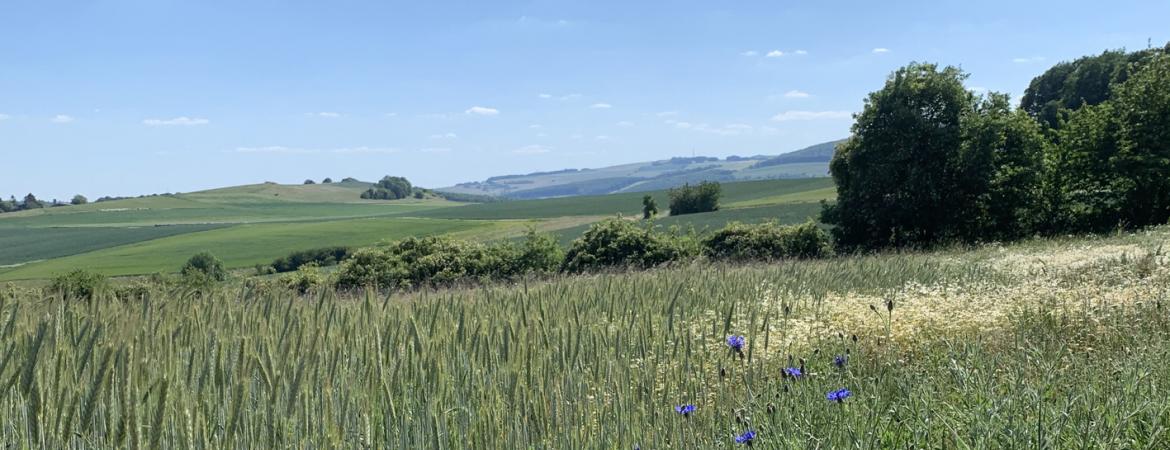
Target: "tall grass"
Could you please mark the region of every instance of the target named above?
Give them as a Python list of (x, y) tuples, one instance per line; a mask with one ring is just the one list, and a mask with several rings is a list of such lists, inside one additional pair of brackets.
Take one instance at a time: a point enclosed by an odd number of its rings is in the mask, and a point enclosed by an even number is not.
[[(752, 428), (758, 433), (754, 448), (977, 448), (1006, 447), (1155, 448), (1164, 446), (1169, 437), (1170, 345), (1166, 257), (1091, 250), (1154, 248), (1168, 236), (1163, 232), (1098, 241), (1064, 241), (932, 254), (900, 254), (766, 265), (699, 265), (637, 273), (572, 277), (531, 284), (341, 298), (330, 290), (305, 297), (226, 286), (208, 294), (157, 290), (142, 301), (74, 301), (33, 290), (0, 293), (0, 444), (27, 448), (731, 448), (734, 436)], [(941, 325), (950, 298), (1009, 291), (988, 301), (1012, 304), (1000, 321), (974, 321), (971, 327)], [(1045, 262), (1047, 280), (1024, 293), (1011, 289), (1036, 277), (1019, 262), (1034, 255)], [(915, 301), (923, 286), (941, 291), (942, 313)], [(747, 343), (742, 359), (724, 345), (728, 334), (744, 335)], [(1087, 263), (1055, 268), (1067, 252), (1096, 255)], [(844, 387), (855, 394), (841, 403), (826, 400), (825, 393)], [(698, 408), (686, 418), (674, 412), (674, 406), (689, 402)], [(804, 366), (802, 378), (782, 377), (782, 368)], [(832, 364), (836, 355), (849, 355), (843, 368)]]

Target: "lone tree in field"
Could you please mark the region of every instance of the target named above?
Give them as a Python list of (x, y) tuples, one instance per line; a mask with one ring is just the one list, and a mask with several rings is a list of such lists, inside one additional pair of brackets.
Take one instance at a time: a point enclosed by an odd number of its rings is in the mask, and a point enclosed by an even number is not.
[(310, 185), (317, 184), (311, 179), (307, 179), (302, 183), (305, 185)]
[(913, 63), (894, 72), (881, 90), (870, 94), (852, 129), (853, 137), (838, 146), (829, 168), (837, 186), (838, 202), (824, 209), (823, 221), (837, 226), (833, 231), (840, 249), (928, 246), (948, 240), (976, 241), (1015, 238), (1031, 230), (1029, 222), (1037, 214), (1036, 195), (1045, 141), (1037, 123), (1023, 112), (1011, 109), (1006, 95), (992, 93), (986, 97), (976, 97), (962, 85), (967, 75), (953, 66), (940, 69), (934, 64)]
[(334, 181), (331, 178), (327, 177), (322, 180), (323, 185), (324, 184), (330, 184)]
[(44, 206), (31, 192), (24, 197), (22, 209), (26, 209), (43, 208)]
[(377, 199), (388, 200), (403, 199), (413, 194), (413, 187), (407, 179), (402, 177), (386, 176), (366, 191), (361, 194), (361, 198), (366, 199)]
[(656, 202), (651, 195), (644, 195), (642, 200), (643, 210), (642, 208), (643, 215), (643, 219), (650, 219), (658, 214), (658, 210)]
[(88, 203), (88, 199), (84, 196), (80, 194), (76, 194), (72, 199), (71, 202), (72, 205), (83, 205), (87, 203)]
[(674, 188), (669, 190), (670, 202), (670, 216), (695, 213), (709, 212), (718, 210), (718, 201), (721, 194), (721, 185), (717, 182), (704, 181), (695, 186), (687, 184), (679, 188)]
[(226, 271), (221, 260), (208, 251), (202, 251), (192, 256), (182, 268), (181, 273), (185, 278), (201, 278), (213, 281), (222, 281), (226, 279)]

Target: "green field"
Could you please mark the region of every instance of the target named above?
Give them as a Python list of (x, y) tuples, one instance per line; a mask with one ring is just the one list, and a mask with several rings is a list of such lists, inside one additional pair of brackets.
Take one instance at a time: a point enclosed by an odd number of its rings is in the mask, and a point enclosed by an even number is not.
[[(256, 184), (184, 194), (138, 198), (20, 212), (0, 215), (0, 281), (48, 278), (81, 266), (111, 276), (177, 271), (185, 259), (202, 250), (212, 251), (230, 268), (247, 268), (296, 251), (334, 245), (358, 247), (409, 236), (454, 233), (476, 240), (508, 239), (519, 235), (528, 225), (554, 234), (565, 245), (581, 234), (593, 221), (619, 214), (639, 217), (643, 192), (480, 204), (463, 204), (434, 199), (383, 201), (365, 201), (357, 197), (368, 185), (359, 182), (309, 185)], [(798, 223), (819, 213), (818, 201), (834, 197), (830, 179), (800, 179), (723, 183), (723, 211), (657, 219), (658, 225), (716, 229), (730, 221)], [(665, 190), (647, 193), (656, 197), (662, 210), (669, 204)]]
[[(223, 286), (202, 297), (161, 285), (150, 287), (149, 300), (82, 302), (19, 288), (0, 293), (0, 381), (1, 441), (13, 448), (734, 448), (733, 437), (749, 429), (757, 433), (755, 448), (1165, 448), (1170, 418), (1164, 399), (1170, 396), (1170, 259), (1155, 250), (1170, 242), (1170, 228), (1110, 237), (1049, 240), (935, 253), (904, 253), (754, 265), (690, 265), (681, 268), (560, 278), (519, 284), (390, 295), (348, 295), (327, 290), (306, 295)], [(746, 337), (743, 358), (725, 345), (728, 334)], [(839, 403), (826, 394), (846, 387), (853, 395)], [(697, 406), (687, 418), (674, 412), (683, 403)], [(804, 368), (800, 378), (782, 377), (784, 368)], [(833, 360), (848, 354), (840, 368)]]

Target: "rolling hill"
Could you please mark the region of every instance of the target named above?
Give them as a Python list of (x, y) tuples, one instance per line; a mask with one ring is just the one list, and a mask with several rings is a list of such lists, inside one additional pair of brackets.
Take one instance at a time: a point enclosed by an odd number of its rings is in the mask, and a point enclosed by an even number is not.
[(835, 145), (843, 141), (838, 140), (775, 156), (728, 157), (723, 159), (712, 157), (679, 157), (663, 160), (625, 164), (593, 169), (567, 169), (554, 171), (492, 177), (482, 181), (462, 183), (437, 190), (445, 192), (497, 196), (518, 199), (532, 199), (660, 190), (703, 181), (735, 181), (826, 177)]

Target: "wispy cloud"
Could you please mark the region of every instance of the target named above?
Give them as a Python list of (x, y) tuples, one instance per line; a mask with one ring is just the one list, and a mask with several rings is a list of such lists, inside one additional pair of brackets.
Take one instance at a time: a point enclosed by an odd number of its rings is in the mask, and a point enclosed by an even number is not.
[(542, 93), (537, 96), (542, 99), (548, 100), (565, 101), (569, 101), (581, 99), (583, 96), (582, 94), (574, 93), (567, 94), (558, 96), (546, 93)]
[(812, 95), (806, 92), (798, 90), (790, 90), (784, 94), (784, 97), (789, 98), (808, 98)]
[(616, 123), (617, 126), (622, 127), (631, 127), (635, 126), (635, 123), (630, 121), (621, 121)]
[(323, 118), (337, 118), (341, 117), (341, 114), (336, 112), (317, 112), (315, 113), (309, 113), (310, 116), (318, 117)]
[(676, 116), (680, 113), (677, 111), (662, 111), (655, 114), (659, 117), (671, 117)]
[(753, 57), (758, 55), (759, 54), (757, 51), (753, 50), (749, 50), (740, 53), (741, 56), (749, 57)]
[(452, 151), (450, 148), (442, 147), (432, 147), (430, 148), (425, 148), (419, 149), (419, 152), (424, 153), (448, 153)]
[(794, 54), (799, 55), (807, 55), (808, 53), (807, 51), (802, 49), (799, 49), (794, 51)]
[(871, 52), (875, 54), (880, 54), (887, 53), (891, 52), (891, 50), (887, 48), (881, 47), (877, 47), (879, 48), (873, 48)]
[(49, 120), (53, 123), (64, 124), (73, 122), (75, 119), (71, 116), (67, 115), (59, 114)]
[(0, 121), (2, 121), (7, 120), (11, 118), (9, 115), (0, 113)]
[(532, 144), (517, 149), (513, 151), (513, 153), (520, 154), (539, 154), (548, 153), (552, 150), (550, 148), (542, 145)]
[(1011, 62), (1019, 64), (1024, 64), (1042, 62), (1046, 60), (1046, 58), (1042, 56), (1033, 56), (1031, 57), (1021, 57), (1013, 58)]
[(529, 127), (531, 129), (539, 129), (543, 127), (539, 124), (530, 124)]
[(767, 52), (766, 57), (771, 58), (775, 58), (782, 57), (786, 55), (784, 51), (778, 50), (772, 50), (772, 51)]
[(786, 111), (776, 115), (771, 118), (772, 121), (782, 122), (787, 121), (829, 120), (848, 119), (852, 117), (852, 113), (847, 111)]
[(472, 115), (491, 116), (495, 116), (499, 114), (499, 110), (493, 108), (478, 106), (474, 106), (464, 111), (465, 114)]
[(611, 138), (607, 135), (597, 135), (599, 136), (595, 136), (595, 140), (602, 141), (606, 141), (610, 139)]
[(458, 139), (458, 134), (451, 132), (446, 133), (434, 134), (429, 137), (432, 139), (441, 140)]
[(364, 146), (356, 147), (329, 148), (325, 149), (301, 148), (281, 146), (264, 146), (260, 147), (237, 147), (234, 151), (238, 153), (257, 154), (323, 154), (327, 153), (338, 154), (384, 154), (397, 153), (401, 150), (395, 148), (381, 147), (368, 147)]
[(608, 109), (612, 108), (612, 105), (608, 103), (602, 103), (595, 103), (590, 106), (590, 108), (595, 109)]
[(168, 119), (147, 119), (143, 120), (143, 124), (149, 126), (195, 126), (206, 125), (210, 123), (206, 118), (191, 118), (184, 116)]

